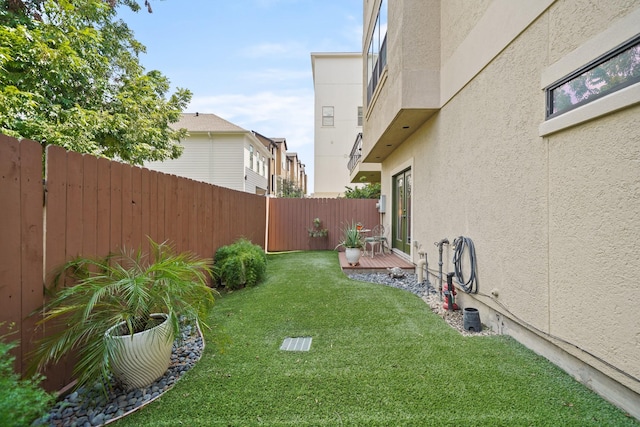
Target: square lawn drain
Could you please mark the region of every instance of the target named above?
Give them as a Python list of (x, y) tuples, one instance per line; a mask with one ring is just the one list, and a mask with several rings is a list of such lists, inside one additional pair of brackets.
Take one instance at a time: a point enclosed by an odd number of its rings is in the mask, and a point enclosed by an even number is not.
[(290, 351), (309, 351), (312, 341), (312, 337), (300, 337), (292, 338), (287, 337), (284, 340), (279, 350)]

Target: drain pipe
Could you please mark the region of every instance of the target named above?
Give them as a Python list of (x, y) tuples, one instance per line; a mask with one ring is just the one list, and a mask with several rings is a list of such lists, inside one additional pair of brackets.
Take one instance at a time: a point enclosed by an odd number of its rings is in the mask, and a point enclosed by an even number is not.
[(443, 291), (443, 245), (449, 244), (449, 241), (446, 237), (438, 242), (433, 243), (438, 247), (439, 253), (439, 274), (438, 278), (439, 282), (439, 295), (440, 301), (442, 301)]

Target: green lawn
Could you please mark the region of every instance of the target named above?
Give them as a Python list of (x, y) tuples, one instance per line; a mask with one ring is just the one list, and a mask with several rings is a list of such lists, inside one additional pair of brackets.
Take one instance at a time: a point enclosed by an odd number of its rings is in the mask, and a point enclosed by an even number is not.
[[(557, 368), (506, 336), (463, 337), (432, 312), (421, 299), (410, 293), (389, 287), (350, 280), (340, 271), (336, 252), (307, 252), (269, 255), (268, 280), (257, 287), (228, 294), (218, 300), (211, 317), (212, 330), (205, 333), (207, 345), (202, 359), (175, 387), (150, 405), (118, 422), (116, 426), (250, 426), (254, 425), (367, 426), (607, 426), (640, 425)], [(313, 341), (310, 352), (287, 352), (278, 350), (284, 337), (312, 336)]]

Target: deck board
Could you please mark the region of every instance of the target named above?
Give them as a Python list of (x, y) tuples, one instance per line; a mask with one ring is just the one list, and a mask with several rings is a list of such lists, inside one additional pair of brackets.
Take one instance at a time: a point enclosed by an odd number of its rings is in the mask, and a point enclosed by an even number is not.
[(364, 255), (360, 257), (359, 265), (355, 266), (350, 266), (348, 263), (344, 252), (340, 252), (339, 255), (340, 264), (343, 271), (351, 273), (368, 272), (387, 272), (388, 267), (389, 268), (397, 267), (407, 271), (413, 272), (415, 268), (414, 264), (404, 259), (393, 253), (377, 254), (373, 257), (369, 255)]

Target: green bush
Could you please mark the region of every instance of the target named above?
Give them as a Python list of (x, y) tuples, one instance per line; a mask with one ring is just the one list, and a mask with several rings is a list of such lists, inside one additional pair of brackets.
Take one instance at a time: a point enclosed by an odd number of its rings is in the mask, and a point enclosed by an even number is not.
[(0, 420), (2, 420), (2, 426), (29, 426), (33, 420), (43, 415), (54, 400), (53, 396), (38, 386), (44, 377), (37, 375), (30, 379), (21, 380), (13, 370), (14, 357), (8, 352), (17, 345), (14, 341), (7, 343), (1, 340), (5, 337), (0, 337)]
[(232, 244), (221, 247), (217, 250), (214, 260), (214, 270), (217, 276), (226, 288), (231, 289), (236, 289), (246, 286), (255, 286), (265, 278), (266, 272), (266, 255), (260, 246), (254, 244), (248, 240), (243, 238), (236, 241)]

